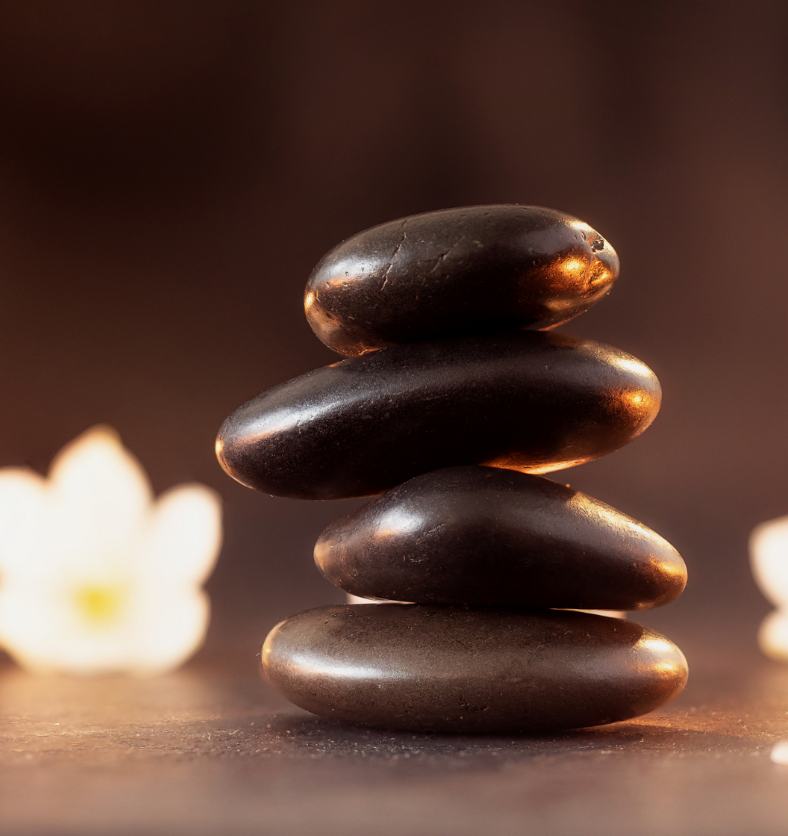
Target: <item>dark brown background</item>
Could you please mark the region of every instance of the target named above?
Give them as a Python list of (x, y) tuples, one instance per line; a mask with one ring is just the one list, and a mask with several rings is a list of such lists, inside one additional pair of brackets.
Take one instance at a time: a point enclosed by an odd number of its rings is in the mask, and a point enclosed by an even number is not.
[(19, 0), (0, 4), (0, 389), (3, 399), (0, 463), (45, 467), (60, 446), (93, 423), (112, 423), (149, 470), (157, 491), (194, 478), (219, 489), (225, 498), (226, 545), (211, 584), (215, 614), (207, 653), (231, 649), (252, 657), (269, 627), (295, 610), (342, 599), (312, 568), (311, 547), (322, 527), (357, 503), (312, 503), (262, 497), (229, 481), (215, 462), (212, 441), (223, 418), (237, 405), (267, 387), (336, 358), (312, 336), (301, 311), (301, 288), (322, 252), (359, 229), (402, 215), (456, 205), (514, 201), (556, 207), (587, 220), (611, 240), (622, 258), (623, 276), (609, 300), (565, 329), (621, 346), (654, 367), (666, 391), (662, 414), (648, 434), (615, 455), (567, 474), (566, 480), (647, 523), (673, 542), (686, 557), (692, 582), (680, 602), (644, 617), (688, 649), (710, 639), (754, 649), (754, 631), (767, 606), (750, 581), (745, 540), (755, 522), (788, 512), (788, 287), (786, 283), (788, 84), (786, 41), (788, 6), (781, 2), (719, 3), (514, 2), (385, 4), (356, 2), (270, 4), (238, 1)]

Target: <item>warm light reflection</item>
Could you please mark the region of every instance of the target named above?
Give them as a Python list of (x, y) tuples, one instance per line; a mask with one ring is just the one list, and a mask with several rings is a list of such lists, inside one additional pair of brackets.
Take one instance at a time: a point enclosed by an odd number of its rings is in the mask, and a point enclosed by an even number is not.
[(777, 609), (767, 616), (761, 626), (758, 636), (759, 645), (766, 655), (782, 661), (788, 661), (788, 516), (758, 525), (753, 531), (750, 538), (750, 549), (751, 565), (756, 582), (765, 596)]
[(0, 643), (21, 665), (36, 671), (161, 673), (179, 665), (201, 645), (209, 619), (209, 602), (201, 587), (213, 567), (221, 544), (221, 504), (214, 492), (198, 484), (177, 486), (155, 500), (148, 479), (140, 464), (124, 449), (115, 431), (97, 426), (66, 446), (54, 460), (47, 479), (25, 468), (0, 468)]
[[(626, 611), (591, 609), (582, 609), (566, 608), (567, 611), (580, 612), (614, 618), (626, 619)], [(347, 604), (361, 604), (398, 603), (413, 603), (411, 602), (397, 602), (384, 599), (377, 599), (365, 598), (348, 593), (346, 593)]]
[(630, 374), (638, 378), (642, 378), (645, 368), (643, 363), (636, 358), (625, 354), (622, 352), (605, 360), (624, 374)]
[(423, 524), (422, 516), (416, 510), (412, 510), (405, 507), (393, 507), (385, 511), (383, 515), (378, 521), (374, 535), (375, 540), (388, 539), (405, 535), (417, 533)]
[(293, 669), (310, 678), (323, 676), (343, 681), (350, 679), (379, 683), (385, 680), (393, 680), (405, 678), (406, 674), (396, 669), (388, 669), (384, 666), (367, 665), (355, 664), (346, 660), (336, 659), (320, 659), (315, 656), (295, 653), (292, 657), (289, 664)]
[(393, 601), (389, 599), (373, 598), (366, 598), (354, 595), (350, 593), (346, 593), (347, 604), (369, 604), (392, 603), (404, 603), (408, 604), (414, 602)]
[[(673, 644), (663, 637), (646, 633), (636, 644), (635, 649), (649, 654), (647, 665), (648, 670), (673, 678), (676, 673), (678, 665), (676, 658), (676, 653), (683, 660), (683, 655)], [(686, 668), (686, 659), (684, 663)]]
[(586, 269), (586, 264), (582, 260), (575, 258), (568, 258), (561, 262), (561, 268), (563, 273), (571, 273), (582, 274)]

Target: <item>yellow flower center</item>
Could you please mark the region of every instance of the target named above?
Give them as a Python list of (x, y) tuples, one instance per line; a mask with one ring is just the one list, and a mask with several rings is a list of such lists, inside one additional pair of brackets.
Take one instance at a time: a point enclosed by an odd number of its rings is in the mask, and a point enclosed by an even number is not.
[(123, 608), (124, 593), (122, 588), (115, 586), (86, 586), (78, 588), (75, 592), (75, 603), (80, 614), (85, 620), (94, 625), (104, 625), (116, 619)]

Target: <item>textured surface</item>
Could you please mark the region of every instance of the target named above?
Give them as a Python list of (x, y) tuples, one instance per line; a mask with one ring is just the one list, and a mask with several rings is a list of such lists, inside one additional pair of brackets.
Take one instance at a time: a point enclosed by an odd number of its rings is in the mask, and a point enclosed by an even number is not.
[(388, 345), (447, 336), (469, 335), (527, 327), (544, 328), (556, 326), (584, 312), (608, 293), (619, 272), (618, 258), (611, 245), (587, 224), (564, 213), (540, 207), (493, 205), (442, 210), (391, 221), (354, 235), (326, 254), (311, 274), (305, 293), (305, 310), (312, 329), (326, 345), (344, 355), (356, 355)]
[(467, 466), (434, 471), (404, 483), (327, 527), (315, 546), (315, 562), (331, 582), (360, 597), (427, 603), (635, 610), (668, 603), (680, 594), (686, 582), (686, 565), (672, 546), (650, 529), (605, 504), (546, 478), (494, 468)]
[(226, 471), (242, 483), (268, 493), (296, 498), (325, 499), (376, 494), (415, 475), (450, 465), (490, 463), (512, 468), (544, 472), (597, 458), (622, 446), (644, 431), (657, 414), (662, 396), (658, 380), (646, 365), (622, 351), (601, 343), (548, 332), (527, 332), (434, 341), (388, 348), (318, 369), (270, 389), (236, 410), (224, 423), (217, 442), (217, 454)]
[(481, 733), (580, 728), (628, 719), (655, 709), (680, 693), (687, 680), (686, 660), (673, 644), (659, 634), (628, 621), (597, 615), (556, 611), (532, 611), (393, 604), (364, 604), (317, 608), (286, 619), (269, 634), (263, 649), (263, 667), (268, 680), (296, 705), (320, 715), (368, 726), (424, 731)]
[(691, 685), (669, 708), (636, 721), (583, 732), (526, 737), (459, 738), (361, 730), (310, 716), (287, 704), (257, 678), (253, 658), (226, 668), (193, 666), (158, 681), (72, 681), (35, 679), (8, 667), (0, 669), (0, 817), (3, 833), (87, 836), (114, 834), (237, 834), (374, 836), (477, 836), (486, 833), (520, 836), (524, 833), (612, 836), (784, 835), (788, 769), (769, 764), (772, 742), (788, 736), (788, 669), (759, 661), (754, 650), (746, 656), (694, 653)]

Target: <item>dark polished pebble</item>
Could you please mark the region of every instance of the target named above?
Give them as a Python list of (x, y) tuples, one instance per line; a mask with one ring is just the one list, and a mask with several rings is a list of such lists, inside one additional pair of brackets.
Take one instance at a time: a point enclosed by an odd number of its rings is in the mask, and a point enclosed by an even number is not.
[(393, 489), (329, 526), (319, 538), (314, 552), (317, 565), (331, 582), (356, 596), (417, 603), (625, 610), (643, 609), (669, 603), (684, 590), (687, 569), (679, 553), (655, 532), (600, 501), (539, 476), (485, 467), (468, 466), (444, 469), (419, 476)]
[(418, 215), (382, 224), (350, 237), (324, 256), (311, 275), (305, 291), (305, 310), (311, 327), (324, 344), (340, 353), (351, 356), (389, 345), (434, 338), (529, 328), (542, 329), (556, 326), (586, 311), (608, 293), (618, 274), (619, 264), (615, 251), (593, 228), (569, 215), (541, 207), (494, 205), (451, 209)]
[(309, 499), (326, 499), (376, 494), (421, 473), (457, 464), (483, 464), (542, 473), (587, 461), (616, 450), (644, 431), (657, 414), (662, 392), (652, 370), (630, 355), (603, 344), (550, 332), (523, 332), (428, 342), (390, 348), (321, 368), (268, 390), (235, 411), (224, 424), (217, 440), (217, 454), (225, 471), (242, 483), (270, 494)]
[(662, 636), (631, 622), (576, 612), (473, 609), (397, 604), (326, 606), (290, 617), (272, 630), (263, 647), (263, 666), (267, 680), (293, 703), (316, 714), (364, 725), (419, 731), (502, 733), (572, 729), (624, 720), (649, 712), (676, 696), (687, 682), (686, 661), (678, 648)]

